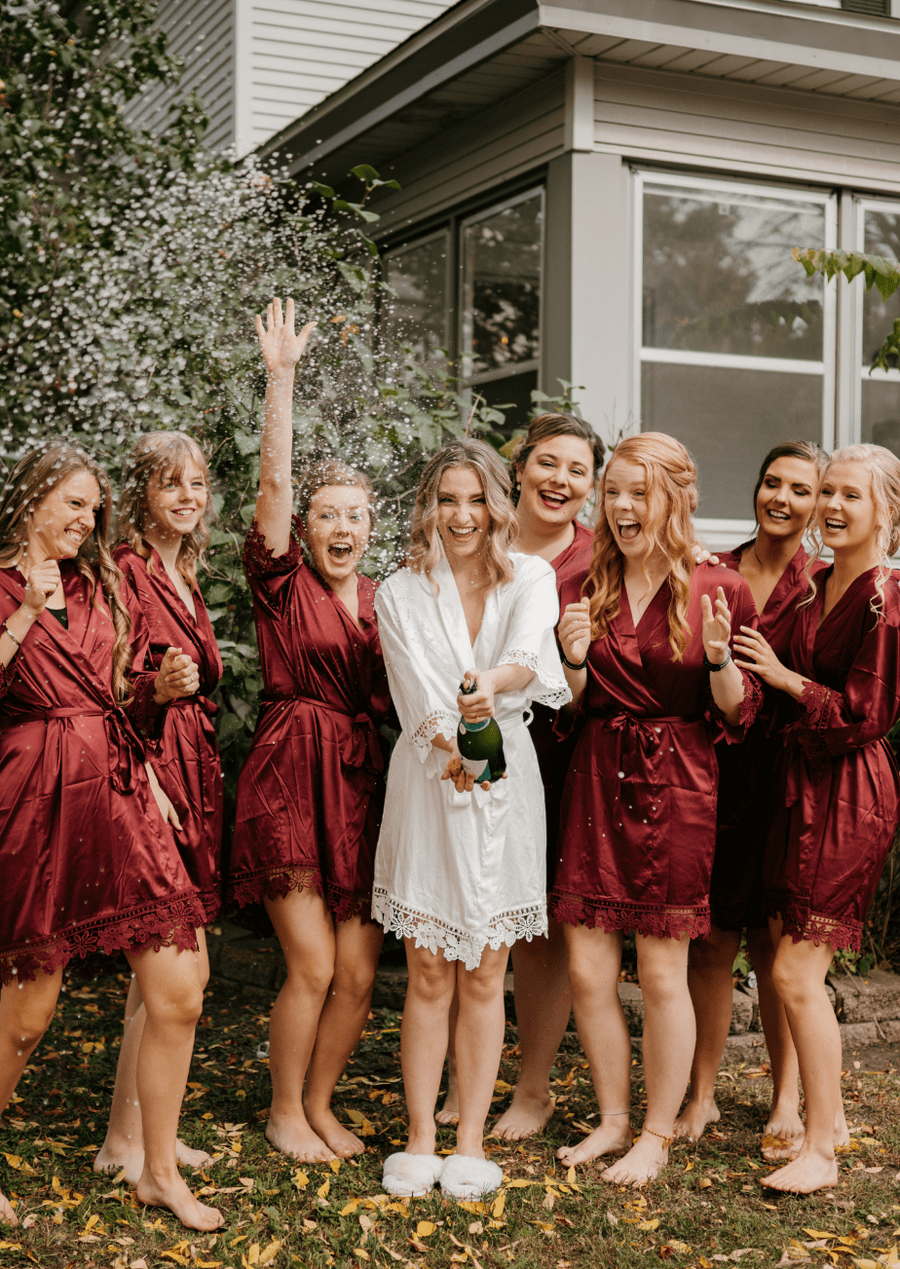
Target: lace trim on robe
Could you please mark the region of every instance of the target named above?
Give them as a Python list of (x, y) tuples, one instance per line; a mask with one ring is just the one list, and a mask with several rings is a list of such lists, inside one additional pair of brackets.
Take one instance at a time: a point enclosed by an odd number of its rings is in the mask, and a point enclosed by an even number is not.
[(755, 676), (742, 671), (744, 683), (744, 693), (740, 703), (738, 721), (733, 725), (727, 722), (712, 695), (711, 687), (708, 688), (708, 704), (704, 714), (707, 720), (721, 728), (721, 737), (729, 744), (740, 743), (745, 739), (748, 731), (758, 716), (764, 698), (762, 685)]
[(301, 531), (298, 525), (298, 517), (293, 517), (291, 524), (289, 548), (282, 554), (275, 556), (267, 545), (254, 519), (244, 543), (242, 555), (244, 567), (248, 577), (258, 576), (262, 577), (291, 572), (301, 554)]
[(438, 749), (431, 743), (434, 737), (439, 733), (452, 740), (456, 736), (459, 718), (446, 710), (437, 710), (428, 716), (407, 739), (420, 762), (426, 766), (426, 773), (430, 778), (439, 777), (443, 774), (449, 755), (443, 750)]
[(165, 707), (157, 704), (154, 700), (156, 674), (141, 674), (132, 681), (132, 696), (126, 707), (126, 712), (135, 729), (145, 738), (160, 738), (162, 730), (165, 719)]
[(766, 916), (781, 917), (783, 933), (790, 936), (793, 942), (812, 941), (816, 947), (824, 943), (829, 943), (837, 950), (861, 951), (863, 926), (861, 921), (848, 916), (840, 917), (811, 912), (807, 903), (795, 898), (786, 896), (778, 899), (769, 898), (764, 905)]
[(806, 717), (807, 727), (797, 730), (797, 740), (805, 755), (813, 767), (832, 761), (825, 738), (828, 727), (832, 693), (831, 689), (815, 682), (807, 680), (797, 704), (800, 710)]
[(526, 696), (553, 709), (559, 709), (571, 700), (571, 692), (565, 679), (562, 675), (557, 679), (541, 678), (541, 662), (534, 653), (519, 649), (506, 649), (497, 660), (496, 665), (515, 664), (524, 666), (534, 673), (537, 684), (541, 690), (532, 691), (535, 680), (524, 689)]
[(203, 926), (203, 914), (194, 892), (181, 894), (165, 901), (156, 901), (123, 914), (81, 922), (43, 939), (35, 939), (0, 951), (0, 980), (5, 984), (15, 981), (34, 981), (40, 971), (49, 974), (77, 959), (95, 959), (98, 953), (109, 956), (121, 951), (139, 952), (174, 945), (183, 950), (197, 950), (196, 929)]
[(441, 950), (447, 961), (462, 960), (467, 971), (478, 967), (485, 946), (495, 951), (502, 946), (512, 947), (514, 943), (523, 938), (530, 942), (533, 938), (546, 935), (548, 930), (546, 906), (543, 901), (524, 907), (508, 910), (492, 917), (486, 930), (472, 931), (451, 924), (403, 903), (382, 888), (376, 887), (373, 893), (372, 912), (374, 919), (383, 925), (386, 933), (393, 932), (399, 937), (413, 939), (417, 948), (424, 947), (435, 954)]
[(17, 657), (13, 659), (9, 666), (5, 666), (0, 663), (0, 699), (6, 696), (15, 677), (15, 668)]
[(574, 925), (582, 924), (588, 928), (602, 928), (605, 932), (632, 931), (645, 936), (660, 938), (703, 937), (709, 933), (711, 927), (709, 905), (705, 904), (694, 907), (645, 907), (625, 901), (602, 899), (593, 900), (577, 894), (553, 892), (549, 900), (550, 913), (559, 922)]
[(239, 907), (262, 903), (264, 899), (286, 898), (291, 892), (309, 889), (322, 897), (335, 921), (346, 921), (357, 916), (368, 917), (371, 904), (371, 890), (352, 892), (324, 880), (320, 870), (309, 866), (290, 866), (241, 875), (239, 880), (231, 882), (229, 904), (235, 904)]

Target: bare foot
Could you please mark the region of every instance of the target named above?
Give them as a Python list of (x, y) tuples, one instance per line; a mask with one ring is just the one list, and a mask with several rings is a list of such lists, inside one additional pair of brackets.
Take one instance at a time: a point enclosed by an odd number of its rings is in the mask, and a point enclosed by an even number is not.
[(270, 1116), (265, 1132), (266, 1139), (280, 1152), (296, 1157), (298, 1161), (311, 1163), (320, 1162), (328, 1162), (336, 1156), (326, 1143), (316, 1134), (305, 1119), (299, 1117), (288, 1120), (275, 1120)]
[(668, 1149), (663, 1138), (646, 1132), (635, 1140), (634, 1145), (623, 1158), (610, 1166), (601, 1175), (601, 1179), (614, 1184), (640, 1187), (655, 1179), (668, 1160)]
[(780, 1191), (804, 1194), (812, 1193), (823, 1188), (830, 1188), (837, 1184), (838, 1176), (837, 1162), (833, 1156), (828, 1156), (802, 1148), (797, 1158), (760, 1181), (763, 1186)]
[(796, 1104), (784, 1107), (774, 1103), (764, 1130), (764, 1135), (769, 1135), (789, 1141), (801, 1141), (804, 1134), (804, 1126), (799, 1112), (799, 1108)]
[(449, 1080), (448, 1085), (448, 1091), (442, 1107), (435, 1114), (435, 1121), (442, 1125), (452, 1125), (459, 1122), (459, 1105), (458, 1092), (455, 1080)]
[[(769, 1124), (761, 1143), (761, 1153), (768, 1162), (793, 1161), (798, 1157), (804, 1141), (804, 1125), (797, 1114), (799, 1133), (791, 1138), (784, 1133), (778, 1134), (772, 1133)], [(850, 1143), (850, 1133), (842, 1106), (836, 1117), (833, 1142), (836, 1150)]]
[(365, 1152), (366, 1147), (363, 1141), (339, 1122), (329, 1107), (324, 1113), (312, 1112), (306, 1107), (307, 1119), (310, 1126), (316, 1134), (337, 1157), (346, 1158)]
[(115, 1145), (107, 1139), (95, 1157), (92, 1167), (95, 1172), (113, 1174), (124, 1170), (124, 1178), (131, 1187), (137, 1185), (144, 1169), (144, 1150), (142, 1144)]
[(136, 1194), (139, 1201), (148, 1206), (162, 1207), (170, 1210), (185, 1227), (202, 1231), (212, 1231), (224, 1225), (224, 1218), (220, 1211), (198, 1201), (178, 1173), (160, 1181), (146, 1167), (137, 1184)]
[(12, 1226), (18, 1226), (18, 1219), (10, 1203), (4, 1195), (0, 1191), (0, 1222), (4, 1222)]
[(602, 1124), (575, 1146), (560, 1148), (557, 1152), (557, 1158), (566, 1166), (578, 1165), (606, 1154), (623, 1153), (632, 1146), (632, 1132), (626, 1122), (623, 1126), (621, 1119), (618, 1123)]
[(692, 1141), (698, 1141), (701, 1137), (707, 1126), (720, 1120), (720, 1112), (714, 1100), (697, 1098), (692, 1096), (676, 1120), (674, 1128), (674, 1137), (679, 1138), (686, 1138)]
[(554, 1112), (555, 1099), (548, 1093), (540, 1098), (516, 1089), (511, 1104), (488, 1135), (511, 1141), (520, 1140), (543, 1130)]
[(176, 1138), (176, 1160), (178, 1164), (193, 1169), (202, 1168), (211, 1162), (212, 1157), (208, 1152), (187, 1146), (180, 1138)]

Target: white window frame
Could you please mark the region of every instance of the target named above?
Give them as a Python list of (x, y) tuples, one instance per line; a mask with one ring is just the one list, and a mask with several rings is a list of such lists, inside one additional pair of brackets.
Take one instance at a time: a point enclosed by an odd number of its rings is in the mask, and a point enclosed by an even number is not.
[(539, 331), (543, 330), (545, 278), (546, 228), (546, 193), (544, 185), (539, 185), (460, 219), (458, 227), (459, 281), (457, 297), (458, 307), (458, 339), (460, 374), (465, 396), (479, 385), (531, 372), (537, 372), (539, 389), (541, 389), (541, 346), (537, 358), (515, 363), (511, 366), (472, 374), (472, 367), (474, 359), (467, 350), (471, 347), (472, 330), (471, 307), (467, 290), (465, 255), (465, 234), (469, 227), (496, 214), (536, 197), (540, 198), (541, 220), (539, 312)]
[[(849, 305), (852, 335), (851, 354), (858, 371), (852, 376), (853, 394), (851, 401), (851, 414), (847, 434), (839, 438), (838, 444), (858, 443), (862, 435), (862, 384), (869, 376), (869, 363), (863, 358), (863, 306), (865, 298), (865, 286), (862, 279), (854, 279), (849, 285), (844, 278), (838, 278), (839, 285), (848, 287), (851, 292)], [(861, 253), (865, 251), (865, 213), (869, 210), (885, 210), (895, 212), (900, 216), (900, 198), (853, 195), (853, 210), (856, 218), (855, 231), (855, 249)], [(888, 382), (900, 382), (900, 368), (892, 368), (887, 371), (876, 371), (878, 376)]]
[[(634, 405), (634, 432), (639, 431), (641, 416), (641, 374), (643, 365), (647, 362), (808, 374), (822, 381), (822, 420), (821, 443), (825, 449), (833, 449), (836, 426), (835, 411), (836, 355), (829, 355), (829, 350), (836, 350), (837, 314), (835, 286), (823, 286), (823, 360), (817, 361), (645, 348), (643, 342), (643, 256), (644, 190), (656, 186), (683, 188), (686, 194), (698, 190), (719, 193), (731, 201), (739, 201), (742, 194), (753, 197), (772, 196), (789, 203), (820, 203), (825, 209), (825, 249), (832, 250), (837, 247), (838, 195), (832, 190), (803, 186), (785, 186), (776, 182), (751, 182), (721, 178), (710, 178), (666, 171), (633, 168), (635, 191), (633, 233), (634, 251), (632, 311), (634, 348), (632, 394)], [(737, 545), (752, 532), (755, 522), (751, 519), (698, 517), (695, 522), (699, 531), (721, 547)]]

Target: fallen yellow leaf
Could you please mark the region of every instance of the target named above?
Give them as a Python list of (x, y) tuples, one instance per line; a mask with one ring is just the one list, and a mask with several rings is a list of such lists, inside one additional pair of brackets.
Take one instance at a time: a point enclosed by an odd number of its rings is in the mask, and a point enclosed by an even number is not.
[(429, 1221), (421, 1221), (417, 1223), (415, 1234), (417, 1238), (423, 1238), (428, 1237), (434, 1233), (436, 1229), (436, 1225)]

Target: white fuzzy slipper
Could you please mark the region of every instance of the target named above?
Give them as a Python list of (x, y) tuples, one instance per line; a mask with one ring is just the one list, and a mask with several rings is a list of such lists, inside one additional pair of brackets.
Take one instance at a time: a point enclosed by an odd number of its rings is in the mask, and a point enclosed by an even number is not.
[(421, 1196), (430, 1192), (441, 1177), (445, 1162), (443, 1158), (433, 1155), (414, 1154), (399, 1152), (388, 1156), (383, 1165), (383, 1173), (382, 1186), (386, 1193), (398, 1196)]
[(447, 1158), (440, 1179), (441, 1188), (444, 1193), (459, 1199), (478, 1199), (497, 1190), (503, 1182), (503, 1173), (499, 1165), (488, 1160), (453, 1154)]

